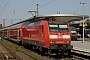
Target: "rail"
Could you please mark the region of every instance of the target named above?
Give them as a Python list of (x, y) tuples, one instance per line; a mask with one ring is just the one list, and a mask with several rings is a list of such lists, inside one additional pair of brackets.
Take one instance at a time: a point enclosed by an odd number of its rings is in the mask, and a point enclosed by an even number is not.
[(90, 59), (90, 52), (87, 52), (78, 50), (72, 49), (71, 51), (73, 56), (78, 56), (79, 58), (86, 59)]
[(20, 57), (16, 54), (16, 53), (11, 50), (5, 45), (1, 42), (0, 42), (9, 52), (10, 53), (1, 52), (1, 58), (3, 58), (3, 60), (5, 59), (9, 60), (9, 59), (22, 60), (24, 60)]

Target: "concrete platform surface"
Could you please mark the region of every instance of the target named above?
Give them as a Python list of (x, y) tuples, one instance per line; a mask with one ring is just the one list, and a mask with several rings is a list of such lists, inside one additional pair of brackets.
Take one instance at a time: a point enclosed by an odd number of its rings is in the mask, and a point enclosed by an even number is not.
[(90, 52), (90, 42), (84, 41), (84, 43), (81, 42), (83, 41), (71, 41), (72, 46), (73, 44), (73, 49), (86, 52)]

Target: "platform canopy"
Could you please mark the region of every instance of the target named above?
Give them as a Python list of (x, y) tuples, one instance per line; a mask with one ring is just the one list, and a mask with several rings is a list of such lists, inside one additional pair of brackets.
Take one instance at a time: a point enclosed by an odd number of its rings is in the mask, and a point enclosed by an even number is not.
[[(28, 23), (28, 21), (31, 22), (41, 20), (46, 20), (44, 19), (48, 20), (47, 19), (51, 20), (52, 19), (61, 20), (74, 21), (78, 21), (83, 20), (83, 15), (79, 15), (71, 14), (52, 14), (50, 15), (41, 15), (32, 17), (24, 20), (11, 25), (9, 26), (15, 25), (21, 23), (25, 23), (23, 22), (27, 23), (26, 22)], [(86, 18), (90, 18), (89, 17), (88, 15), (84, 15), (85, 20)]]
[[(20, 22), (33, 21), (41, 20), (48, 19), (52, 19), (61, 20), (74, 21), (78, 21), (83, 20), (83, 15), (79, 15), (71, 14), (52, 14), (50, 15), (40, 15), (35, 17), (35, 16), (22, 21)], [(86, 18), (90, 18), (89, 17), (88, 15), (84, 15), (85, 20)]]
[[(83, 15), (79, 15), (71, 14), (53, 14), (49, 15), (37, 16), (37, 18), (54, 18), (58, 20), (62, 20), (73, 21), (78, 21), (83, 20)], [(84, 15), (84, 19), (89, 18), (89, 16), (88, 15)]]

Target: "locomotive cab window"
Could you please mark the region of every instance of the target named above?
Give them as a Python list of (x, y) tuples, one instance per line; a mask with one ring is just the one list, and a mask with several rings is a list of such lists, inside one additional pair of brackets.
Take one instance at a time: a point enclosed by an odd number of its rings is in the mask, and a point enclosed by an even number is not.
[(49, 28), (51, 32), (67, 32), (68, 31), (68, 27), (67, 22), (48, 22), (49, 24)]

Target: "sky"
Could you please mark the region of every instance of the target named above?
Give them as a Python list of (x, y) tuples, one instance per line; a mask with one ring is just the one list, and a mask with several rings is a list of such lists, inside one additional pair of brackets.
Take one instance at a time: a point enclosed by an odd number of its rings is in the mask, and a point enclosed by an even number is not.
[(13, 24), (14, 23), (27, 19), (31, 17), (34, 17), (32, 16), (36, 14), (34, 12), (33, 15), (29, 12), (27, 11), (36, 11), (36, 4), (38, 4), (39, 15), (46, 15), (53, 14), (57, 14), (57, 12), (63, 14), (74, 14), (74, 13), (78, 15), (78, 14), (81, 15), (83, 14), (83, 5), (79, 3), (82, 2), (86, 2), (86, 4), (84, 4), (84, 14), (90, 16), (90, 0), (0, 0), (0, 24), (4, 23), (3, 22), (4, 19), (5, 21), (5, 26), (10, 25), (13, 20)]

